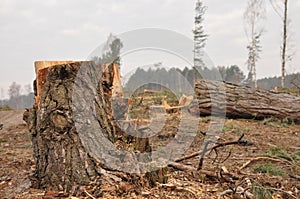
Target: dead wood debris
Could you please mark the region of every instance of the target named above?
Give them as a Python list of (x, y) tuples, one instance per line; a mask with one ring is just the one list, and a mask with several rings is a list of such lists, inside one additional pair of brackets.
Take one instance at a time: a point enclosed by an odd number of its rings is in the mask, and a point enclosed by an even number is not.
[[(200, 170), (202, 168), (204, 159), (204, 155), (208, 152), (214, 150), (216, 153), (217, 155), (217, 151), (216, 150), (221, 147), (232, 145), (246, 146), (250, 146), (254, 144), (248, 141), (244, 140), (243, 141), (244, 134), (240, 136), (240, 138), (236, 141), (232, 141), (220, 143), (217, 143), (210, 148), (205, 148), (205, 150), (199, 151), (186, 156), (180, 158), (175, 161), (178, 162), (179, 162), (196, 157), (197, 156), (201, 155), (200, 161), (199, 163), (198, 170)], [(228, 159), (229, 157), (225, 158)], [(209, 144), (208, 142), (207, 144)]]
[(300, 181), (300, 176), (292, 175), (294, 174), (289, 174), (289, 178), (290, 177), (297, 180), (298, 181)]
[(219, 194), (218, 199), (220, 199), (224, 196), (230, 194), (231, 194), (233, 198), (243, 198), (241, 197), (239, 196), (242, 195), (246, 197), (244, 198), (251, 199), (253, 198), (253, 194), (249, 192), (249, 191), (246, 187), (246, 189), (242, 187), (238, 186), (235, 190), (229, 189), (224, 191)]
[(283, 159), (272, 158), (268, 157), (256, 157), (258, 158), (254, 158), (250, 160), (244, 164), (238, 169), (240, 172), (251, 164), (256, 163), (254, 162), (264, 161), (279, 162), (284, 162), (290, 164), (292, 164), (288, 161)]
[[(208, 149), (206, 148), (203, 150), (183, 157), (178, 159), (174, 162), (173, 162), (168, 165), (178, 170), (187, 171), (197, 172), (200, 174), (204, 174), (208, 176), (212, 177), (220, 181), (227, 182), (233, 182), (234, 180), (238, 180), (239, 178), (232, 174), (228, 173), (227, 169), (224, 170), (224, 168), (219, 171), (220, 172), (204, 170), (202, 168), (204, 159), (204, 155), (208, 152), (213, 150), (218, 154), (217, 150), (218, 148), (227, 146), (232, 145), (248, 146), (253, 144), (251, 142), (244, 140), (243, 141), (244, 133), (238, 140), (234, 141), (225, 142), (221, 143), (217, 143)], [(201, 155), (199, 165), (197, 169), (194, 167), (178, 163), (179, 162), (195, 157)], [(230, 155), (226, 158), (226, 160), (228, 159)]]

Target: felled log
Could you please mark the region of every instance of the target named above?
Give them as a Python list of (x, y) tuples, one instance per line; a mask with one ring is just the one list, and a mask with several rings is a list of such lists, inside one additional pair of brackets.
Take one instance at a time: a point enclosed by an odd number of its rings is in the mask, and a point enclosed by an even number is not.
[[(24, 113), (24, 119), (27, 123), (32, 136), (34, 155), (36, 165), (34, 175), (32, 179), (33, 187), (62, 191), (69, 193), (79, 189), (78, 187), (89, 184), (92, 180), (114, 175), (114, 172), (119, 173), (123, 173), (122, 178), (137, 185), (145, 183), (153, 185), (157, 179), (157, 175), (148, 174), (143, 178), (137, 174), (142, 173), (137, 166), (135, 153), (126, 153), (121, 147), (127, 143), (123, 143), (119, 148), (115, 145), (117, 137), (121, 133), (113, 117), (111, 103), (113, 95), (120, 96), (121, 88), (116, 88), (116, 92), (113, 91), (115, 79), (114, 74), (109, 74), (116, 70), (115, 66), (108, 67), (108, 73), (101, 65), (97, 65), (93, 62), (57, 62), (51, 63), (45, 62), (45, 65), (39, 64), (36, 68), (37, 78), (34, 83), (35, 91), (35, 105)], [(144, 145), (144, 150), (150, 150), (147, 141)], [(120, 179), (116, 176), (111, 179)]]
[(230, 83), (222, 82), (200, 80), (195, 86), (195, 94), (196, 100), (193, 101), (189, 108), (190, 113), (200, 116), (217, 115), (221, 115), (226, 114), (226, 117), (231, 118), (261, 119), (273, 117), (279, 119), (289, 119), (299, 123), (300, 119), (300, 98), (299, 96), (283, 93), (258, 89), (256, 90), (251, 88)]

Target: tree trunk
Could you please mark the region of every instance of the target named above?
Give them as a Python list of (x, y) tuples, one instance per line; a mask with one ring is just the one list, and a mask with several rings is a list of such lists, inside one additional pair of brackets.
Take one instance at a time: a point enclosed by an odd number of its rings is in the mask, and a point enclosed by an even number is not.
[[(156, 180), (150, 175), (145, 179), (138, 175), (139, 171), (135, 172), (124, 172), (121, 167), (126, 163), (126, 160), (133, 162), (134, 157), (133, 153), (127, 153), (127, 156), (123, 157), (124, 161), (120, 162), (118, 157), (124, 154), (120, 150), (115, 148), (116, 134), (123, 134), (115, 122), (112, 113), (111, 103), (113, 91), (111, 92), (113, 76), (107, 77), (107, 73), (103, 72), (103, 68), (97, 66), (92, 62), (68, 62), (64, 64), (59, 62), (59, 65), (42, 67), (37, 67), (37, 79), (34, 84), (35, 96), (35, 105), (24, 113), (24, 119), (27, 123), (31, 132), (34, 151), (34, 157), (36, 161), (36, 167), (33, 180), (33, 187), (54, 190), (64, 191), (69, 193), (79, 186), (88, 185), (93, 180), (107, 174), (102, 170), (107, 170), (113, 172), (122, 173), (122, 179), (126, 178), (135, 185), (143, 183), (152, 184)], [(149, 145), (143, 147), (149, 151)], [(110, 156), (109, 152), (115, 154)], [(114, 67), (108, 70), (112, 71)], [(113, 151), (106, 151), (110, 149)]]
[[(300, 97), (284, 93), (279, 93), (274, 91), (258, 90), (229, 83), (222, 84), (221, 82), (208, 81), (202, 80), (195, 87), (195, 91), (197, 100), (193, 101), (189, 108), (190, 113), (197, 115), (206, 116), (211, 115), (213, 106), (214, 106), (214, 115), (222, 114), (224, 112), (226, 113), (226, 117), (231, 118), (238, 118), (261, 119), (272, 117), (280, 119), (290, 119), (296, 122), (300, 122)], [(210, 99), (213, 94), (214, 98)]]
[(285, 88), (285, 72), (286, 58), (287, 42), (287, 14), (288, 0), (284, 0), (284, 9), (283, 26), (283, 38), (282, 55), (282, 70), (281, 87), (284, 88)]

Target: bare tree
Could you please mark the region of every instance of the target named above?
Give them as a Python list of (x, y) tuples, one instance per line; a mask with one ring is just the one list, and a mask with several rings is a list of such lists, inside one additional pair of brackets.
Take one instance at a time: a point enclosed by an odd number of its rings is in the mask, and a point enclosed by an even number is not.
[(195, 17), (193, 35), (194, 33), (194, 82), (196, 79), (196, 68), (202, 68), (204, 67), (204, 63), (202, 59), (203, 51), (204, 46), (205, 48), (206, 42), (208, 36), (209, 35), (205, 34), (203, 24), (204, 19), (204, 15), (207, 9), (207, 7), (203, 5), (202, 1), (201, 0), (197, 0), (195, 10)]
[(21, 85), (20, 85), (15, 82), (13, 82), (9, 87), (8, 93), (11, 101), (13, 102), (16, 109), (20, 108), (20, 104), (19, 99), (20, 95)]
[(289, 38), (288, 30), (290, 20), (289, 22), (288, 18), (288, 0), (269, 0), (274, 10), (278, 15), (282, 21), (283, 25), (282, 44), (281, 48), (280, 46), (281, 52), (281, 70), (282, 74), (281, 83), (281, 87), (284, 88), (285, 86), (285, 82), (286, 64), (287, 62), (292, 60), (293, 54), (295, 53), (288, 53), (288, 47), (289, 49), (288, 42), (288, 36)]
[(286, 57), (287, 40), (287, 6), (288, 0), (284, 0), (284, 11), (283, 28), (283, 38), (282, 55), (281, 59), (282, 61), (282, 76), (281, 85), (284, 89), (285, 85), (285, 73)]
[(256, 68), (256, 64), (259, 58), (259, 54), (261, 51), (260, 38), (263, 32), (263, 28), (260, 26), (260, 22), (265, 18), (265, 5), (263, 0), (249, 0), (248, 3), (246, 10), (244, 13), (245, 31), (247, 37), (249, 41), (247, 48), (249, 51), (247, 62), (249, 71), (248, 80), (251, 80), (252, 83), (254, 83), (254, 87), (257, 88)]

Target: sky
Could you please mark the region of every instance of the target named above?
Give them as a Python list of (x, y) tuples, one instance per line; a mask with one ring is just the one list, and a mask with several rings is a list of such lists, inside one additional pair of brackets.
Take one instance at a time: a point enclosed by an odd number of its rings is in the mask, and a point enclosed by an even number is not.
[[(105, 41), (110, 33), (118, 35), (128, 31), (152, 27), (174, 31), (192, 39), (192, 33), (195, 1), (165, 0), (92, 0), (87, 1), (79, 0), (49, 0), (45, 1), (37, 0), (0, 0), (0, 51), (1, 55), (0, 64), (1, 69), (0, 78), (0, 98), (7, 97), (7, 88), (14, 81), (23, 86), (31, 83), (35, 79), (34, 66), (34, 61), (39, 60), (86, 60), (93, 50)], [(247, 48), (248, 41), (245, 32), (243, 14), (247, 5), (247, 0), (230, 0), (226, 1), (216, 0), (202, 0), (207, 7), (204, 24), (205, 31), (209, 36), (204, 50), (210, 58), (215, 66), (223, 66), (238, 65), (247, 75)], [(282, 23), (280, 18), (276, 13), (270, 3), (266, 0), (266, 19), (261, 23), (265, 30), (261, 39), (262, 50), (261, 57), (257, 64), (257, 74), (258, 78), (280, 75), (280, 50), (282, 30)], [(300, 0), (289, 0), (290, 35), (291, 53), (295, 53), (292, 61), (288, 63), (287, 73), (300, 72), (300, 28), (299, 24), (300, 18)], [(153, 62), (160, 61), (159, 55), (157, 59), (151, 57)], [(128, 55), (124, 60), (131, 60)], [(278, 2), (281, 0), (273, 0)]]

